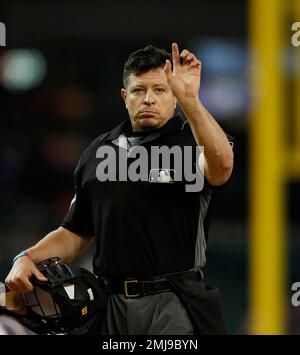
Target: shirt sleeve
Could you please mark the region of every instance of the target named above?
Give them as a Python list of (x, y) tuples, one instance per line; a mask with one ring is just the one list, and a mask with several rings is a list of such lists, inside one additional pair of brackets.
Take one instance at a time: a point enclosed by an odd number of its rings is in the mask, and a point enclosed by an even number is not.
[(82, 188), (82, 183), (81, 172), (82, 168), (80, 159), (78, 163), (74, 173), (74, 178), (75, 194), (70, 204), (69, 210), (66, 215), (61, 225), (63, 227), (73, 232), (78, 234), (82, 234), (88, 236), (94, 236), (95, 234), (94, 228), (92, 208), (91, 203), (85, 194)]

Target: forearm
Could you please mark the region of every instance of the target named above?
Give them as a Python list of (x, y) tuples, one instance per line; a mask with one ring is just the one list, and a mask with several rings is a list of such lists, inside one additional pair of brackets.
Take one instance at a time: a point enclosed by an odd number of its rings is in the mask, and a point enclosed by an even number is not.
[(28, 253), (31, 260), (36, 263), (51, 257), (57, 256), (61, 258), (61, 262), (68, 263), (72, 262), (74, 258), (75, 258), (89, 246), (93, 238), (85, 237), (81, 236), (71, 232), (63, 227), (59, 227), (58, 229), (51, 232), (42, 239), (35, 245), (27, 249), (26, 252)]
[(201, 103), (198, 98), (188, 98), (187, 100), (179, 102), (189, 122), (195, 139), (198, 145), (204, 147), (205, 164), (204, 171), (206, 177), (210, 183), (217, 185), (224, 183), (229, 177), (232, 171), (233, 163), (233, 152), (230, 144), (223, 130), (212, 116)]

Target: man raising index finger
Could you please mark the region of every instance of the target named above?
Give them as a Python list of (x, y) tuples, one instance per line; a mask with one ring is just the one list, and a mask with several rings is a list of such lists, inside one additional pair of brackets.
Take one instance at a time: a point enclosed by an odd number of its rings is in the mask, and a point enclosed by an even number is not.
[(194, 54), (185, 49), (179, 54), (179, 49), (177, 43), (172, 43), (173, 71), (170, 60), (167, 60), (164, 68), (168, 82), (189, 123), (198, 146), (204, 147), (205, 152), (199, 157), (202, 159), (200, 162), (201, 167), (208, 182), (213, 185), (222, 185), (227, 181), (231, 174), (233, 167), (233, 152), (229, 141), (224, 132), (209, 112), (205, 108), (199, 98), (201, 71), (201, 63)]

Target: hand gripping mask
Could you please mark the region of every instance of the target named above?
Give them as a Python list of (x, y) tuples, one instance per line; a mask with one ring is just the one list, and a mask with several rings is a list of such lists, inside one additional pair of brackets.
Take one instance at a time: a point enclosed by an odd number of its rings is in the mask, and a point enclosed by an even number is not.
[(101, 334), (101, 323), (105, 314), (107, 299), (104, 290), (99, 281), (92, 273), (83, 268), (65, 264), (58, 263), (59, 258), (50, 258), (36, 265), (41, 273), (49, 280), (45, 282), (34, 279), (30, 279), (34, 286), (32, 291), (24, 293), (25, 302), (34, 318), (40, 320), (44, 325), (43, 329), (49, 334)]

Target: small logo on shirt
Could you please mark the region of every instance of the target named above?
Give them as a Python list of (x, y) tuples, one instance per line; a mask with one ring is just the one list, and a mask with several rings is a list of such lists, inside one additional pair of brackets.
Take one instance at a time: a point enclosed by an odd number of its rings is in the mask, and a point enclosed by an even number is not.
[(172, 183), (174, 182), (175, 170), (173, 169), (151, 169), (149, 175), (149, 182), (154, 183)]

